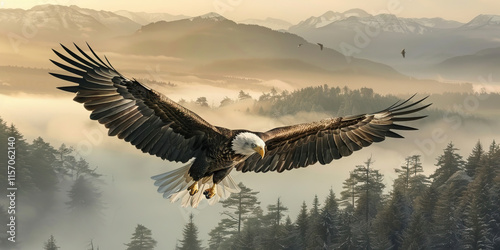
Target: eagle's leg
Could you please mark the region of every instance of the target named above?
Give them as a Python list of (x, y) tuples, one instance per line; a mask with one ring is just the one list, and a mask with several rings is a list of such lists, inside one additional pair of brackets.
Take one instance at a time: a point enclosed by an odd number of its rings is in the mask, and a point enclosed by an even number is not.
[(198, 181), (195, 181), (192, 185), (188, 187), (189, 194), (192, 196), (196, 194), (198, 191), (199, 190), (198, 185)]
[(212, 179), (214, 184), (213, 185), (213, 186), (208, 189), (206, 189), (203, 193), (207, 199), (209, 199), (216, 195), (217, 191), (217, 184), (218, 184), (231, 172), (232, 168), (233, 167), (229, 167), (217, 171), (213, 173)]
[(209, 199), (213, 197), (217, 193), (216, 190), (216, 185), (218, 184), (214, 183), (212, 187), (208, 189), (206, 189), (203, 193), (207, 199)]

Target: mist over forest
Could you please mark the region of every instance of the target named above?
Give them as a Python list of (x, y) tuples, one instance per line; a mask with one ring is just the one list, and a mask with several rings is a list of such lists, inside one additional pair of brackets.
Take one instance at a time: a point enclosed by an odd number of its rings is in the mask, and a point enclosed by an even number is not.
[[(137, 224), (144, 225), (156, 235), (166, 229), (158, 221), (144, 220), (141, 215), (145, 211), (163, 214), (165, 222), (177, 219), (181, 229), (189, 222), (189, 214), (194, 214), (192, 226), (196, 225), (200, 244), (215, 249), (220, 245), (224, 249), (241, 241), (235, 232), (234, 223), (227, 222), (227, 217), (220, 215), (221, 211), (233, 212), (218, 205), (208, 208), (206, 203), (197, 209), (181, 209), (178, 203), (171, 204), (156, 193), (149, 177), (160, 172), (164, 168), (180, 164), (166, 164), (142, 154), (133, 148), (120, 141), (105, 137), (105, 131), (96, 124), (87, 122), (84, 114), (80, 121), (72, 121), (70, 131), (51, 131), (50, 127), (34, 132), (50, 136), (68, 134), (68, 140), (61, 139), (53, 143), (36, 136), (26, 139), (16, 124), (7, 125), (8, 121), (3, 120), (3, 138), (10, 136), (17, 138), (18, 154), (28, 156), (19, 159), (18, 164), (26, 166), (20, 176), (19, 183), (23, 214), (28, 210), (32, 216), (21, 217), (19, 225), (38, 225), (45, 228), (51, 224), (52, 234), (41, 236), (36, 226), (20, 231), (40, 244), (53, 235), (60, 246), (76, 241), (82, 242), (82, 246), (91, 242), (97, 246), (118, 247), (117, 242), (126, 244)], [(363, 190), (361, 182), (352, 176), (359, 165), (363, 165), (371, 157), (371, 166), (378, 179), (375, 190), (377, 197), (370, 220), (376, 220), (379, 210), (389, 209), (395, 195), (410, 192), (396, 188), (402, 180), (401, 173), (394, 171), (407, 163), (411, 165), (417, 155), (419, 168), (418, 173), (419, 185), (411, 196), (404, 196), (406, 211), (403, 223), (408, 227), (417, 210), (417, 198), (436, 184), (431, 184), (436, 177), (430, 178), (440, 167), (435, 160), (450, 141), (439, 141), (432, 145), (409, 134), (407, 140), (390, 140), (359, 152), (364, 157), (349, 157), (323, 167), (317, 166), (289, 173), (265, 175), (259, 174), (236, 174), (235, 178), (243, 185), (258, 193), (255, 197), (263, 205), (255, 207), (239, 230), (257, 230), (245, 233), (253, 234), (259, 244), (269, 244), (268, 234), (262, 235), (254, 233), (272, 231), (276, 238), (270, 242), (289, 241), (287, 237), (294, 232), (300, 210), (303, 216), (315, 216), (326, 209), (327, 203), (334, 202), (331, 209), (336, 210), (331, 226), (337, 228), (343, 225), (344, 216), (352, 216), (353, 245), (366, 244), (367, 238), (362, 237), (363, 224), (360, 191), (354, 196), (340, 200), (341, 192), (345, 193), (345, 182), (358, 182), (357, 190)], [(218, 106), (209, 105), (206, 97), (200, 97), (189, 100), (178, 100), (182, 104), (205, 115), (209, 120), (220, 121), (220, 113), (226, 113), (224, 117), (239, 115), (258, 122), (249, 127), (270, 127), (316, 120), (330, 116), (363, 112), (369, 102), (372, 110), (381, 110), (399, 99), (394, 96), (384, 96), (373, 93), (370, 89), (355, 90), (317, 86), (294, 91), (279, 93), (273, 89), (255, 99), (242, 90), (232, 99), (228, 97), (223, 99)], [(430, 109), (427, 113), (430, 117), (413, 124), (422, 128), (422, 133), (431, 132), (428, 127), (438, 128), (443, 117), (461, 117), (463, 123), (480, 124), (493, 130), (499, 122), (484, 115), (461, 114), (449, 109)], [(478, 147), (475, 142), (465, 145), (468, 140), (456, 141), (454, 151), (463, 148), (461, 158), (467, 156), (467, 152)], [(173, 248), (172, 243), (183, 238), (179, 230), (176, 235), (157, 240), (160, 247)], [(488, 136), (476, 131), (477, 138), (484, 143), (492, 143), (494, 154), (496, 146)], [(312, 184), (289, 186), (288, 179), (310, 180)], [(334, 247), (343, 242), (336, 233), (328, 244)], [(461, 163), (453, 171), (467, 177), (465, 165)], [(266, 194), (279, 187), (289, 187), (277, 196)], [(74, 223), (80, 223), (78, 236), (67, 228)], [(277, 200), (281, 201), (280, 206), (288, 208), (287, 212), (273, 210)], [(79, 137), (71, 137), (75, 128), (85, 132)], [(279, 211), (280, 219), (272, 224), (261, 224), (272, 222)], [(314, 244), (304, 239), (296, 245)], [(211, 213), (215, 216), (209, 220), (202, 215)], [(376, 239), (384, 243), (384, 235), (377, 235)], [(488, 100), (498, 98), (497, 94), (489, 94)], [(128, 221), (116, 221), (124, 215)], [(129, 229), (127, 233), (122, 230), (125, 224)], [(213, 234), (224, 235), (219, 238), (213, 238)], [(241, 125), (233, 121), (230, 127)], [(469, 176), (467, 180), (472, 182), (474, 176)], [(300, 209), (304, 201), (307, 208)], [(272, 245), (259, 247), (272, 249)], [(461, 184), (465, 190), (468, 182)], [(130, 197), (139, 202), (130, 202)], [(115, 243), (105, 243), (109, 239)], [(55, 123), (63, 120), (56, 118)]]
[[(0, 151), (7, 152), (9, 138), (15, 138), (17, 198), (17, 242), (13, 245), (5, 232), (0, 235), (0, 249), (130, 249), (142, 239), (150, 249), (355, 249), (495, 249), (500, 247), (500, 196), (500, 151), (497, 142), (499, 137), (500, 97), (497, 71), (500, 24), (498, 15), (480, 15), (466, 23), (436, 18), (403, 18), (396, 15), (371, 14), (359, 9), (342, 12), (329, 11), (294, 24), (271, 19), (236, 22), (216, 13), (196, 17), (123, 11), (115, 12), (60, 5), (40, 5), (27, 10), (0, 8), (1, 33), (5, 39), (0, 40)], [(426, 118), (407, 124), (420, 130), (402, 132), (404, 139), (389, 138), (324, 166), (319, 164), (281, 173), (231, 173), (243, 192), (212, 206), (203, 201), (198, 208), (186, 208), (161, 197), (149, 177), (183, 166), (141, 152), (122, 140), (107, 136), (107, 128), (89, 119), (89, 112), (72, 100), (75, 96), (55, 88), (68, 85), (48, 74), (64, 72), (48, 60), (57, 58), (52, 49), (64, 52), (59, 43), (73, 50), (73, 42), (87, 52), (86, 41), (99, 56), (105, 56), (121, 74), (145, 84), (196, 113), (211, 124), (228, 128), (266, 131), (276, 127), (315, 121), (331, 117), (377, 112), (415, 95), (411, 102), (427, 97), (422, 104), (433, 104), (417, 114)], [(0, 219), (5, 226), (9, 222), (9, 198), (3, 195), (0, 199)], [(8, 185), (7, 171), (1, 171), (0, 182), (4, 188)], [(0, 154), (0, 163), (8, 162), (7, 154)], [(365, 30), (378, 31), (377, 35), (369, 37)], [(368, 39), (362, 45), (360, 29)], [(404, 59), (400, 52), (404, 47), (408, 51)], [(236, 204), (238, 199), (243, 199), (243, 207)]]

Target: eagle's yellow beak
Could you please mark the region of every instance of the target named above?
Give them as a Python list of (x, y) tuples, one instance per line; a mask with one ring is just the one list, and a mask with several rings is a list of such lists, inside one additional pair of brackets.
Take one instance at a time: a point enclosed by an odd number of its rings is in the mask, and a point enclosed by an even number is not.
[(252, 149), (255, 150), (260, 156), (261, 154), (261, 158), (263, 158), (265, 154), (265, 152), (263, 148), (259, 146), (257, 146)]

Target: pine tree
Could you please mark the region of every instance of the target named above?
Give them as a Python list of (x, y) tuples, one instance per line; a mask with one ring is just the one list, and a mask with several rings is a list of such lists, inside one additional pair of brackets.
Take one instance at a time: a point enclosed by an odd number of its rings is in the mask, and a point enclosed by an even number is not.
[[(9, 131), (9, 129), (7, 125), (0, 116), (0, 141), (3, 143), (0, 143), (0, 148), (1, 152), (5, 152), (0, 154), (0, 161), (3, 165), (9, 161), (8, 156), (8, 139), (10, 136), (8, 135)], [(7, 167), (5, 167), (5, 169), (1, 171), (0, 172), (0, 183), (2, 187), (7, 187)], [(23, 138), (13, 138), (18, 140)]]
[(77, 180), (80, 176), (92, 177), (93, 178), (97, 178), (101, 176), (100, 174), (96, 173), (96, 169), (98, 168), (91, 169), (88, 163), (85, 159), (81, 158), (76, 162), (76, 163), (74, 166), (74, 176)]
[(393, 250), (402, 249), (402, 244), (404, 232), (408, 226), (411, 213), (411, 208), (408, 200), (401, 189), (400, 190), (395, 187), (392, 193), (392, 196), (389, 202), (388, 201), (382, 211), (378, 213), (374, 222), (374, 233), (378, 239), (378, 243), (382, 245), (376, 248), (386, 248), (382, 246), (388, 246)]
[(288, 215), (283, 226), (283, 234), (280, 240), (282, 249), (293, 250), (298, 249), (296, 250), (303, 249), (303, 248), (299, 246), (297, 239), (298, 234), (297, 233), (296, 228), (289, 216)]
[(276, 204), (272, 204), (267, 206), (268, 212), (265, 216), (265, 224), (268, 226), (263, 230), (266, 232), (263, 239), (262, 246), (266, 249), (279, 249), (283, 244), (283, 239), (285, 235), (284, 227), (281, 223), (285, 212), (289, 209), (283, 205), (280, 198), (278, 198)]
[(424, 220), (424, 216), (421, 213), (415, 212), (412, 215), (408, 229), (404, 233), (402, 245), (402, 249), (411, 250), (419, 250), (430, 249), (429, 244), (428, 235), (429, 224)]
[(27, 160), (27, 165), (26, 167), (32, 175), (37, 177), (32, 179), (37, 188), (42, 191), (47, 191), (52, 192), (56, 190), (56, 185), (58, 182), (55, 170), (53, 165), (56, 160), (55, 156), (57, 152), (50, 144), (46, 142), (40, 137), (37, 137), (29, 147), (29, 156)]
[(135, 229), (135, 231), (132, 236), (131, 239), (130, 243), (124, 244), (127, 246), (127, 250), (151, 250), (155, 248), (157, 244), (156, 240), (153, 239), (151, 230), (140, 224), (138, 224)]
[(223, 206), (226, 210), (222, 213), (225, 217), (219, 222), (218, 226), (211, 231), (210, 236), (215, 238), (209, 240), (211, 249), (217, 249), (215, 248), (225, 246), (226, 248), (234, 244), (238, 245), (241, 244), (241, 237), (240, 233), (245, 221), (249, 218), (256, 209), (260, 207), (256, 195), (260, 192), (256, 192), (240, 183), (239, 182), (240, 192), (238, 193), (234, 193), (227, 199), (221, 202)]
[(434, 214), (435, 209), (439, 194), (436, 187), (432, 186), (431, 186), (425, 190), (421, 196), (417, 198), (416, 205), (417, 212), (423, 215), (425, 221), (427, 221), (431, 223), (433, 222)]
[(403, 245), (403, 249), (430, 249), (431, 245), (431, 238), (434, 234), (434, 230), (433, 225), (435, 216), (434, 213), (438, 199), (438, 192), (435, 186), (431, 186), (425, 188), (419, 196), (415, 199), (413, 207), (414, 211), (411, 218), (408, 228), (404, 235)]
[(75, 150), (71, 147), (67, 147), (64, 143), (59, 147), (55, 156), (56, 156), (56, 160), (53, 165), (56, 172), (59, 176), (61, 178), (65, 176), (71, 175), (71, 172), (76, 164), (76, 160), (74, 156), (72, 155), (74, 151)]
[(84, 224), (84, 227), (76, 227), (75, 229), (77, 233), (84, 234), (96, 234), (103, 224), (104, 218), (102, 212), (104, 208), (100, 193), (91, 181), (81, 175), (73, 184), (68, 192), (68, 197), (69, 199), (66, 203), (69, 209), (69, 213), (68, 222), (74, 224)]
[(230, 245), (224, 245), (219, 248), (220, 249), (228, 249), (249, 250), (257, 249), (261, 248), (262, 242), (261, 244), (260, 238), (259, 229), (255, 228), (254, 225), (245, 225), (240, 235), (235, 236), (236, 239), (234, 244)]
[(341, 193), (341, 203), (345, 208), (350, 207), (351, 210), (354, 210), (355, 202), (358, 195), (356, 188), (357, 182), (358, 182), (356, 176), (354, 172), (350, 172), (350, 174), (349, 178), (344, 181), (343, 184), (343, 190)]
[(500, 234), (500, 174), (499, 165), (497, 165), (496, 174), (494, 181), (494, 185), (491, 191), (491, 196), (490, 201), (492, 202), (491, 206), (492, 210), (490, 212), (490, 220), (489, 224), (490, 228), (490, 233), (495, 237), (492, 239), (493, 249), (500, 249), (500, 237), (498, 237)]
[(484, 165), (489, 167), (489, 169), (484, 169), (484, 172), (488, 172), (488, 178), (492, 178), (493, 186), (490, 191), (490, 212), (489, 210), (490, 219), (488, 224), (490, 229), (490, 233), (493, 237), (491, 240), (493, 249), (500, 249), (500, 147), (494, 140), (490, 145)]
[(8, 129), (9, 129), (5, 121), (0, 117), (0, 139), (4, 140), (2, 141), (7, 141), (7, 137)]
[(202, 248), (201, 246), (201, 242), (198, 238), (198, 229), (196, 225), (194, 224), (193, 220), (193, 216), (191, 213), (189, 220), (189, 221), (186, 225), (183, 231), (183, 239), (179, 242), (181, 243), (180, 250), (201, 250)]
[(427, 177), (422, 174), (423, 170), (422, 164), (420, 162), (420, 155), (413, 155), (405, 158), (405, 162), (399, 169), (395, 169), (395, 172), (398, 173), (398, 178), (394, 182), (394, 189), (402, 190), (406, 198), (412, 203), (414, 199), (420, 195), (422, 191), (426, 189), (428, 182)]
[(485, 153), (480, 142), (481, 141), (478, 141), (467, 159), (465, 166), (465, 170), (468, 175), (472, 177), (475, 175), (476, 171), (482, 162), (483, 160), (484, 153)]
[(469, 186), (464, 196), (464, 225), (466, 229), (462, 230), (463, 246), (467, 249), (492, 249), (491, 235), (491, 231), (488, 224), (490, 219), (490, 209), (489, 192), (491, 183), (487, 183), (484, 175), (480, 173)]
[(427, 176), (423, 175), (423, 169), (422, 165), (420, 161), (420, 155), (415, 155), (411, 156), (412, 161), (410, 169), (412, 174), (409, 181), (409, 189), (407, 192), (407, 196), (410, 202), (413, 203), (415, 199), (421, 195), (424, 190), (426, 190), (429, 184), (429, 180), (428, 180)]
[(309, 218), (307, 210), (307, 206), (304, 200), (303, 203), (301, 207), (301, 209), (297, 217), (295, 224), (296, 224), (297, 240), (297, 244), (300, 249), (304, 249), (306, 248), (307, 240), (307, 233), (309, 229), (309, 224), (308, 222)]
[(319, 237), (320, 233), (319, 234), (320, 214), (320, 204), (317, 195), (315, 195), (312, 207), (309, 213), (309, 224), (308, 226), (309, 230), (307, 233), (307, 249), (316, 249), (322, 247), (321, 240)]
[(493, 141), (490, 145), (489, 150), (487, 154), (487, 157), (485, 157), (485, 165), (488, 165), (492, 167), (497, 170), (499, 170), (500, 166), (500, 145), (498, 145), (493, 139)]
[(338, 235), (339, 217), (338, 204), (336, 199), (335, 194), (331, 188), (329, 194), (326, 199), (323, 207), (321, 211), (320, 217), (319, 230), (318, 228), (319, 237), (323, 243), (327, 248), (332, 248), (337, 242)]
[(373, 162), (370, 157), (365, 163), (365, 165), (358, 165), (354, 171), (354, 175), (358, 183), (355, 189), (358, 196), (359, 197), (356, 203), (355, 215), (360, 218), (364, 218), (366, 224), (370, 220), (375, 217), (381, 204), (382, 200), (382, 193), (385, 186), (383, 183), (383, 175), (377, 170), (371, 169), (370, 167)]
[(263, 222), (264, 218), (262, 209), (258, 206), (252, 212), (251, 216), (248, 217), (244, 224), (243, 229), (237, 238), (233, 245), (224, 245), (219, 249), (229, 249), (248, 250), (259, 249), (263, 244), (263, 237), (264, 239), (266, 234), (264, 224)]
[(44, 250), (56, 250), (60, 248), (56, 245), (56, 241), (53, 235), (51, 235), (47, 242), (44, 243)]
[(434, 212), (433, 235), (431, 243), (431, 248), (436, 249), (457, 249), (462, 245), (460, 240), (461, 230), (464, 230), (464, 225), (463, 216), (460, 212), (459, 201), (471, 179), (464, 171), (458, 171), (449, 178), (444, 184), (440, 186), (439, 197)]
[(222, 226), (220, 222), (217, 226), (209, 232), (209, 249), (214, 250), (221, 249), (221, 247), (223, 243), (226, 238), (226, 235), (224, 231), (225, 231), (223, 226)]
[[(234, 193), (230, 195), (227, 199), (221, 202), (224, 208), (230, 209), (223, 212), (223, 214), (227, 216), (227, 220), (225, 224), (226, 230), (229, 233), (239, 233), (241, 230), (241, 226), (243, 222), (252, 211), (261, 203), (258, 201), (256, 196), (259, 192), (251, 191), (253, 190), (247, 187), (242, 183), (237, 184), (239, 185), (241, 191), (238, 193)], [(236, 227), (234, 231), (228, 230), (229, 228), (233, 228)]]
[(355, 235), (352, 228), (355, 221), (355, 219), (353, 215), (353, 212), (346, 209), (345, 209), (341, 212), (340, 217), (340, 223), (339, 232), (338, 243), (335, 249), (350, 250), (357, 249), (358, 243)]
[(464, 248), (471, 249), (494, 249), (494, 244), (496, 219), (494, 218), (495, 210), (500, 209), (496, 206), (495, 201), (498, 197), (495, 193), (495, 173), (499, 173), (491, 160), (494, 156), (496, 149), (494, 141), (488, 153), (479, 153), (481, 148), (479, 142), (478, 143), (469, 157), (468, 162), (474, 162), (469, 165), (475, 165), (473, 176), (475, 177), (468, 186), (462, 199), (462, 206), (466, 230), (462, 230)]
[(438, 187), (444, 184), (453, 174), (459, 170), (463, 169), (464, 162), (459, 154), (454, 151), (459, 150), (454, 147), (453, 143), (450, 142), (444, 150), (444, 153), (438, 157), (438, 161), (436, 165), (438, 167), (434, 173), (429, 177), (434, 179), (432, 185), (436, 185)]
[(356, 201), (356, 206), (354, 211), (354, 215), (356, 219), (355, 226), (353, 226), (355, 236), (358, 244), (357, 246), (366, 249), (372, 249), (371, 236), (372, 220), (377, 215), (378, 211), (382, 204), (382, 192), (385, 186), (383, 183), (383, 175), (377, 170), (370, 168), (373, 163), (371, 156), (365, 163), (365, 165), (358, 165), (352, 174), (356, 180), (355, 192), (359, 198)]
[(411, 157), (412, 163), (410, 169), (411, 174), (415, 177), (416, 176), (420, 173), (423, 172), (423, 168), (421, 163), (420, 161), (421, 155), (412, 155)]
[(284, 212), (288, 212), (288, 208), (283, 205), (280, 198), (278, 198), (276, 204), (274, 204), (268, 205), (267, 210), (268, 208), (268, 213), (266, 217), (271, 224), (279, 226), (281, 223), (282, 218), (283, 220)]
[(89, 247), (91, 247), (87, 250), (99, 250), (100, 248), (99, 247), (95, 248), (94, 249), (94, 244), (92, 239), (89, 244)]
[(67, 193), (70, 199), (71, 200), (66, 203), (73, 212), (86, 214), (87, 215), (98, 215), (103, 206), (101, 200), (101, 193), (97, 191), (93, 184), (84, 177), (80, 176), (75, 182), (72, 186), (71, 190)]
[(398, 174), (398, 178), (395, 180), (395, 184), (394, 188), (402, 189), (405, 195), (408, 193), (410, 186), (410, 177), (411, 177), (413, 173), (412, 172), (411, 165), (412, 157), (406, 157), (405, 160), (405, 164), (401, 166), (398, 168), (394, 169), (397, 174)]
[[(1, 203), (0, 206), (0, 224), (3, 225), (7, 225), (9, 222), (10, 216), (6, 207), (4, 207)], [(0, 236), (0, 248), (4, 248), (7, 249), (9, 245), (11, 245), (12, 242), (8, 241), (8, 238), (10, 235), (6, 233), (2, 233)]]

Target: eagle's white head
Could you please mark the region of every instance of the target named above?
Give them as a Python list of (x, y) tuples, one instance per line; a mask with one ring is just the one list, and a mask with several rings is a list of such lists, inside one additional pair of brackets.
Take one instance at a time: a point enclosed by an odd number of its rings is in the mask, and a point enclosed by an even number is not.
[(255, 134), (253, 133), (247, 132), (243, 132), (236, 135), (232, 142), (232, 148), (235, 153), (244, 155), (249, 156), (257, 152), (263, 159), (265, 152), (265, 144), (263, 140)]

